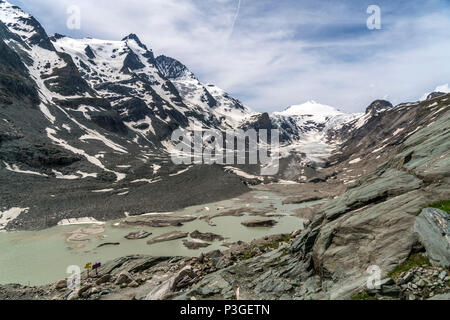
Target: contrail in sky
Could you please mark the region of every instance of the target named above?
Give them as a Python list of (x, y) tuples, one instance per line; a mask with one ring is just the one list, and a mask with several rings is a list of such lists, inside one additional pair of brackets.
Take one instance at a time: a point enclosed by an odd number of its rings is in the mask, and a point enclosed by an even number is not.
[(238, 4), (236, 12), (232, 25), (231, 30), (229, 36), (229, 38), (232, 34), (234, 30), (234, 28), (240, 13), (241, 5), (242, 0), (239, 0), (238, 3)]

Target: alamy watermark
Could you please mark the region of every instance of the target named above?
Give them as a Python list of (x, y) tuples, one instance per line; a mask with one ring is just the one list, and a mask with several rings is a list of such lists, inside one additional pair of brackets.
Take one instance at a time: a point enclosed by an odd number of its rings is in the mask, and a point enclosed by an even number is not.
[(67, 8), (67, 14), (68, 16), (66, 24), (67, 28), (71, 30), (80, 30), (81, 28), (81, 10), (79, 6), (75, 5), (72, 5)]
[(236, 164), (245, 165), (260, 165), (261, 169), (261, 175), (274, 175), (278, 173), (279, 169), (280, 147), (280, 132), (276, 129), (270, 130), (264, 129), (256, 130), (252, 129), (248, 130), (237, 130), (223, 131), (211, 129), (212, 130), (196, 130), (176, 129), (172, 135), (172, 143), (175, 147), (171, 149), (171, 158), (173, 163), (178, 165), (205, 164), (209, 164), (232, 165)]
[(370, 275), (369, 276), (367, 280), (367, 288), (370, 290), (379, 290), (381, 287), (381, 269), (380, 267), (376, 265), (371, 265), (373, 266), (369, 266), (366, 272)]
[(377, 5), (370, 5), (367, 9), (367, 14), (371, 14), (368, 18), (366, 23), (369, 30), (380, 30), (381, 28), (381, 8)]
[(71, 290), (70, 291), (74, 292), (78, 292), (80, 288), (81, 282), (81, 268), (75, 265), (71, 265), (67, 267), (66, 272), (66, 273), (70, 275), (67, 279), (67, 288)]

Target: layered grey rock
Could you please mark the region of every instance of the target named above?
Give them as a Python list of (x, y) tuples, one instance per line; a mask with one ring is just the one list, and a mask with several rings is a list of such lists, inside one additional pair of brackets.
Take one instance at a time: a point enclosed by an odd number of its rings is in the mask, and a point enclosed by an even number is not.
[(189, 235), (188, 234), (187, 232), (178, 231), (174, 231), (172, 232), (166, 233), (151, 239), (146, 243), (149, 244), (149, 245), (161, 242), (170, 241), (178, 239), (185, 238)]
[(414, 226), (414, 232), (418, 234), (420, 240), (423, 244), (426, 250), (431, 263), (435, 265), (446, 267), (450, 266), (450, 215), (447, 213), (441, 210), (433, 208), (427, 208), (422, 210), (421, 214), (416, 219)]

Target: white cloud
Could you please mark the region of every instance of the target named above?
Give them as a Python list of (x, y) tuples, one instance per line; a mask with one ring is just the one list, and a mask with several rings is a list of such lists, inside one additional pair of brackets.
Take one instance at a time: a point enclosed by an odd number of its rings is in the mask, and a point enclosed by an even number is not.
[(439, 92), (448, 93), (450, 92), (449, 84), (448, 83), (437, 87), (436, 86), (435, 92)]
[[(189, 67), (202, 81), (214, 83), (223, 88), (257, 111), (276, 111), (293, 104), (298, 104), (311, 99), (349, 111), (361, 111), (374, 99), (390, 96), (394, 104), (415, 99), (419, 92), (425, 92), (431, 86), (447, 82), (450, 77), (450, 63), (448, 57), (450, 46), (450, 16), (447, 9), (441, 12), (425, 12), (415, 16), (406, 16), (407, 12), (399, 12), (386, 18), (382, 31), (356, 30), (353, 37), (342, 37), (341, 29), (365, 26), (367, 16), (364, 8), (359, 12), (342, 3), (330, 7), (315, 1), (305, 7), (283, 6), (281, 2), (265, 0), (242, 0), (239, 18), (235, 21), (238, 0), (148, 0), (144, 1), (78, 0), (82, 15), (82, 29), (79, 34), (100, 38), (119, 39), (130, 33), (135, 33), (158, 54), (164, 54), (178, 59)], [(73, 0), (26, 0), (26, 6), (50, 31), (71, 34), (65, 27), (66, 8), (73, 4)], [(323, 30), (334, 36), (323, 36), (316, 30)]]

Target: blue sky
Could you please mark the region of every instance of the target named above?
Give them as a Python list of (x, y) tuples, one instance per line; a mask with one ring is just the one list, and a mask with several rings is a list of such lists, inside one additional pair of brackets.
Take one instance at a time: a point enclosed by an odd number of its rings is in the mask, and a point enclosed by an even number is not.
[[(129, 33), (136, 33), (155, 53), (172, 56), (187, 65), (202, 81), (216, 84), (255, 110), (272, 112), (312, 99), (348, 112), (363, 111), (372, 100), (384, 98), (396, 103), (416, 100), (439, 85), (450, 83), (450, 0), (303, 0), (241, 0), (239, 14), (236, 16), (239, 0), (131, 0), (127, 1), (109, 0), (8, 0), (35, 16), (51, 35), (56, 32), (76, 37), (90, 37), (119, 40)], [(77, 4), (81, 11), (81, 30), (69, 30), (66, 25), (67, 7)], [(381, 30), (369, 30), (366, 25), (368, 5), (378, 5), (381, 10)]]

